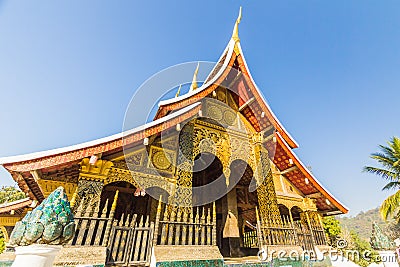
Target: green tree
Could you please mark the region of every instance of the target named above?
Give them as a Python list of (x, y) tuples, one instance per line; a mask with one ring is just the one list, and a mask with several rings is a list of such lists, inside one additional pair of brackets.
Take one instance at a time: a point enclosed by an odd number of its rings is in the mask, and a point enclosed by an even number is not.
[(23, 192), (16, 188), (12, 186), (4, 186), (0, 188), (0, 204), (1, 204), (14, 201), (25, 198), (26, 196)]
[(397, 190), (394, 194), (385, 199), (380, 208), (381, 215), (385, 221), (390, 217), (394, 217), (399, 220), (400, 218), (400, 140), (398, 137), (393, 137), (388, 143), (387, 142), (388, 146), (379, 145), (381, 152), (371, 154), (371, 158), (377, 161), (381, 166), (379, 167), (367, 166), (362, 169), (366, 172), (375, 174), (380, 176), (389, 182), (384, 186), (382, 190)]
[(392, 240), (394, 240), (400, 237), (400, 224), (398, 221), (392, 220), (391, 219), (384, 229), (385, 234)]
[[(12, 186), (4, 186), (0, 188), (0, 204), (1, 204), (18, 200), (25, 198), (26, 196), (22, 191)], [(4, 232), (0, 231), (0, 253), (4, 252), (5, 246), (5, 242), (4, 238), (3, 233)]]
[(361, 266), (366, 267), (372, 263), (379, 261), (378, 253), (372, 249), (371, 245), (366, 241), (361, 239), (357, 233), (341, 227), (340, 222), (333, 216), (328, 216), (323, 218), (323, 223), (325, 231), (327, 234), (331, 243), (330, 245), (338, 249), (343, 256)]
[(342, 231), (341, 229), (340, 222), (333, 216), (328, 216), (323, 218), (323, 224), (325, 232), (327, 235), (329, 239), (331, 247), (332, 246), (336, 246), (336, 241), (338, 237)]
[(346, 248), (345, 252), (351, 250), (359, 252), (357, 254), (351, 253), (345, 253), (345, 255), (358, 255), (349, 257), (348, 258), (357, 264), (363, 267), (367, 267), (368, 266), (372, 263), (379, 263), (380, 261), (379, 254), (371, 247), (370, 243), (360, 238), (358, 234), (354, 231), (350, 231), (350, 233), (352, 241), (352, 245)]

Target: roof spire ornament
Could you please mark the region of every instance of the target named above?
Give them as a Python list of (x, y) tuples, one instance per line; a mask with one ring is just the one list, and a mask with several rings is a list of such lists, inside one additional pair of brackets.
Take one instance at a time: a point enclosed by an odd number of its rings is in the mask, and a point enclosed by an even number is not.
[(242, 14), (242, 7), (240, 7), (239, 12), (239, 14), (237, 20), (236, 20), (232, 35), (232, 39), (236, 42), (239, 42), (240, 40), (239, 36), (238, 35), (238, 26), (241, 20)]
[(197, 80), (197, 76), (199, 68), (199, 63), (198, 63), (195, 71), (193, 77), (192, 83), (190, 87), (190, 91), (193, 91), (197, 89), (198, 87)]
[(182, 84), (181, 83), (175, 96), (176, 97), (178, 97), (180, 94)]

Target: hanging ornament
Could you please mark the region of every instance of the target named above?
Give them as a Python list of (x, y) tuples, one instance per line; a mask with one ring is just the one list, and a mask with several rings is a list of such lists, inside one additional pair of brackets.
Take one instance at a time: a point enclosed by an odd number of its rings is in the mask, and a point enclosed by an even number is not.
[(137, 197), (140, 195), (140, 190), (138, 187), (134, 193), (134, 196)]
[(141, 196), (145, 196), (146, 194), (145, 190), (141, 189), (143, 190), (140, 190), (140, 194)]

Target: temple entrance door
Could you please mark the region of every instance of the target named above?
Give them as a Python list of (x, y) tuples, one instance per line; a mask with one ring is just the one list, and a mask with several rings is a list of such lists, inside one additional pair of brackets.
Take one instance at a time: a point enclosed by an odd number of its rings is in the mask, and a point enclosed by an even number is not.
[(106, 204), (111, 205), (117, 189), (119, 193), (114, 216), (114, 220), (108, 244), (107, 257), (106, 265), (129, 266), (145, 266), (149, 264), (151, 256), (151, 251), (154, 228), (154, 224), (150, 220), (149, 216), (150, 210), (149, 196), (138, 190), (132, 184), (125, 182), (115, 182), (105, 186), (101, 195), (100, 208), (103, 209)]
[(118, 189), (119, 193), (118, 195), (117, 206), (115, 212), (114, 219), (120, 220), (123, 215), (125, 220), (129, 214), (130, 219), (135, 214), (138, 216), (146, 216), (150, 214), (150, 206), (149, 195), (145, 194), (139, 190), (133, 185), (127, 182), (122, 181), (110, 183), (104, 186), (101, 196), (100, 203), (100, 210), (103, 209), (106, 202), (108, 199), (108, 206), (111, 207), (115, 193)]
[(258, 205), (258, 199), (255, 181), (253, 178), (253, 170), (244, 160), (236, 160), (231, 163), (230, 170), (231, 168), (230, 184), (234, 185), (233, 189), (227, 194), (230, 195), (235, 196), (237, 211), (239, 234), (240, 238), (238, 240), (239, 244), (239, 248), (234, 256), (250, 256), (257, 255), (259, 249), (257, 231), (256, 227), (257, 223), (256, 214), (256, 208)]
[[(209, 202), (210, 196), (222, 196), (216, 200), (216, 218), (217, 222), (216, 231), (217, 245), (222, 255), (229, 253), (229, 247), (223, 243), (222, 233), (226, 218), (224, 214), (226, 203), (226, 195), (227, 189), (225, 176), (223, 174), (223, 167), (221, 161), (214, 155), (210, 153), (200, 153), (195, 159), (193, 169), (193, 178), (192, 182), (193, 192), (193, 197), (192, 201), (194, 206), (204, 206), (208, 209), (212, 209), (212, 203), (203, 204)], [(198, 190), (203, 186), (210, 184), (213, 183), (207, 190)]]
[[(216, 200), (217, 236), (217, 244), (221, 254), (225, 257), (238, 257), (250, 255), (257, 255), (258, 249), (258, 245), (256, 228), (256, 215), (255, 210), (258, 203), (257, 194), (253, 178), (253, 172), (250, 166), (244, 160), (236, 160), (231, 163), (230, 168), (230, 175), (228, 185), (223, 172), (223, 167), (221, 162), (215, 155), (208, 153), (202, 153), (195, 158), (195, 163), (193, 169), (193, 206), (205, 206), (210, 209), (212, 204), (201, 204), (207, 202), (207, 196), (218, 194), (222, 196)], [(204, 191), (196, 191), (195, 188), (209, 184), (213, 182), (213, 186)], [(249, 187), (255, 189), (249, 191)]]

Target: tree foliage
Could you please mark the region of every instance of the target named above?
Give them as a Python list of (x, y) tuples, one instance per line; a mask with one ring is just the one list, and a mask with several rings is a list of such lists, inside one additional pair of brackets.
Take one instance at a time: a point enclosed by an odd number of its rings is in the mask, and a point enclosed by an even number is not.
[(335, 247), (336, 245), (336, 241), (338, 237), (342, 231), (341, 229), (340, 222), (333, 216), (328, 216), (323, 218), (323, 223), (325, 232), (328, 236), (330, 243), (330, 245)]
[(399, 220), (400, 218), (400, 138), (394, 137), (387, 143), (388, 146), (379, 145), (381, 152), (371, 154), (371, 158), (377, 161), (381, 166), (379, 167), (368, 166), (364, 167), (364, 172), (372, 173), (380, 176), (388, 182), (383, 188), (382, 190), (397, 190), (394, 194), (385, 199), (380, 208), (380, 212), (382, 217), (386, 220), (391, 217), (394, 217)]
[(357, 251), (359, 256), (352, 259), (350, 259), (360, 266), (365, 267), (369, 266), (372, 263), (379, 263), (379, 254), (371, 247), (370, 243), (360, 238), (358, 234), (354, 231), (350, 231), (351, 241), (352, 245), (347, 247), (346, 250), (352, 250)]
[(23, 192), (16, 188), (12, 186), (4, 186), (0, 188), (0, 204), (1, 204), (18, 200), (25, 198), (26, 196)]
[[(26, 197), (25, 193), (24, 193), (20, 190), (12, 186), (4, 186), (0, 188), (0, 204), (2, 204), (22, 199)], [(2, 230), (1, 232), (0, 230), (0, 253), (4, 252), (5, 246), (5, 241)]]
[(2, 253), (5, 249), (6, 248), (5, 239), (2, 231), (0, 231), (0, 253)]
[(393, 241), (398, 238), (400, 237), (400, 223), (396, 221), (392, 220), (393, 221), (390, 221), (384, 229), (385, 234)]
[[(378, 262), (379, 258), (377, 252), (373, 250), (370, 244), (366, 241), (360, 238), (358, 234), (354, 231), (350, 231), (346, 228), (342, 228), (340, 222), (333, 216), (328, 216), (323, 218), (323, 223), (325, 231), (328, 236), (330, 241), (330, 245), (336, 248), (340, 251), (342, 255), (350, 260), (363, 267), (367, 266), (374, 262)], [(363, 257), (367, 251), (368, 258)]]

